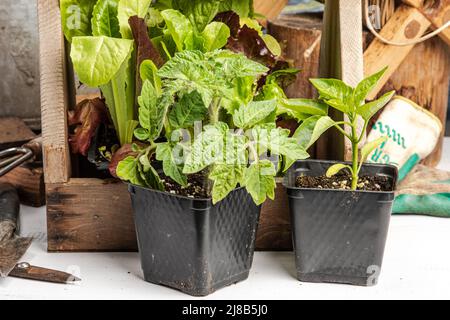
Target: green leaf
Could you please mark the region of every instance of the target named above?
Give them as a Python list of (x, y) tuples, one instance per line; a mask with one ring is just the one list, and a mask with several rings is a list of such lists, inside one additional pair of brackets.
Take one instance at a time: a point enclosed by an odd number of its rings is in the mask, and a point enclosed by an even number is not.
[(362, 149), (361, 150), (361, 158), (360, 162), (362, 163), (366, 161), (368, 156), (370, 155), (370, 153), (383, 143), (387, 141), (388, 139), (387, 135), (379, 138), (364, 145)]
[(91, 87), (96, 87), (107, 84), (119, 71), (124, 64), (130, 59), (135, 43), (131, 40), (113, 38), (101, 36), (99, 37), (74, 37), (71, 50), (71, 56), (74, 68), (81, 82)]
[(93, 10), (92, 23), (92, 32), (94, 36), (104, 36), (117, 38), (121, 38), (119, 22), (117, 15), (118, 15), (118, 0), (99, 0), (95, 6)]
[(323, 133), (332, 127), (336, 126), (336, 122), (328, 116), (312, 116), (304, 121), (296, 130), (293, 136), (299, 144), (301, 146), (306, 150), (310, 148), (320, 137)]
[(357, 86), (354, 91), (353, 96), (354, 103), (357, 107), (365, 103), (365, 99), (367, 96), (375, 87), (388, 68), (389, 67), (385, 67), (385, 68), (361, 81)]
[(361, 106), (356, 110), (359, 115), (365, 120), (368, 121), (381, 109), (390, 101), (395, 94), (395, 91), (391, 91), (383, 95), (383, 96), (376, 100), (368, 103)]
[(281, 99), (281, 103), (284, 108), (292, 111), (310, 115), (328, 115), (328, 106), (322, 102), (309, 99)]
[(174, 180), (174, 181), (183, 186), (187, 186), (187, 177), (183, 173), (183, 169), (181, 165), (182, 159), (177, 158), (174, 154), (174, 151), (170, 143), (161, 143), (157, 145), (156, 154), (156, 159), (163, 162), (163, 170), (165, 174)]
[(242, 27), (245, 25), (250, 28), (256, 30), (260, 36), (264, 36), (262, 25), (255, 19), (253, 19), (249, 17), (240, 17), (240, 27)]
[(174, 8), (182, 12), (189, 20), (197, 32), (202, 32), (205, 28), (214, 18), (217, 14), (219, 9), (220, 0), (188, 0), (190, 1), (182, 0), (173, 0), (172, 3)]
[(204, 48), (205, 51), (211, 51), (222, 48), (227, 44), (228, 39), (230, 36), (230, 30), (228, 26), (223, 23), (219, 22), (213, 22), (208, 24), (202, 33), (203, 38), (205, 39)]
[(278, 84), (283, 83), (285, 78), (286, 78), (291, 82), (295, 81), (297, 75), (300, 71), (299, 69), (293, 68), (289, 68), (285, 69), (279, 70), (273, 72), (267, 76), (266, 81), (267, 84), (271, 84), (274, 83)]
[(228, 132), (228, 126), (224, 123), (220, 122), (214, 125), (209, 125), (204, 127), (204, 131), (197, 136), (192, 145), (191, 151), (186, 158), (185, 165), (182, 173), (189, 174), (196, 173), (202, 170), (208, 166), (216, 162), (223, 161), (223, 154), (225, 139)]
[[(264, 121), (269, 117), (274, 118), (275, 113), (277, 104), (276, 100), (269, 100), (267, 101), (258, 101), (250, 102), (247, 106), (243, 105), (234, 113), (233, 118), (234, 123), (237, 127), (245, 129), (254, 127), (255, 125), (260, 123)], [(276, 120), (272, 119), (270, 120)]]
[(130, 156), (123, 159), (125, 160), (120, 161), (117, 167), (116, 172), (117, 176), (122, 180), (131, 182), (133, 184), (138, 185), (142, 185), (141, 177), (140, 176), (138, 166), (138, 159), (135, 158), (131, 156)]
[(347, 101), (351, 97), (353, 93), (353, 89), (342, 81), (337, 79), (310, 79), (310, 81), (313, 85), (318, 91), (322, 99), (327, 100), (338, 100), (342, 102)]
[(251, 16), (252, 16), (253, 12), (253, 0), (224, 0), (220, 2), (219, 12), (233, 11), (239, 15), (239, 17), (244, 18)]
[(182, 80), (194, 82), (202, 81), (205, 77), (209, 76), (210, 69), (208, 71), (207, 61), (204, 54), (199, 51), (184, 51), (178, 53), (170, 60), (158, 71), (158, 75), (163, 78)]
[(269, 71), (269, 69), (263, 65), (246, 57), (242, 54), (237, 54), (227, 50), (218, 50), (211, 52), (209, 52), (205, 55), (212, 58), (216, 62), (215, 71), (218, 72), (222, 72), (227, 78), (232, 79), (239, 77), (245, 77), (249, 76), (258, 77), (263, 75)]
[(138, 128), (134, 130), (134, 135), (138, 140), (143, 141), (147, 141), (150, 137), (149, 131), (144, 128)]
[(256, 163), (253, 163), (245, 170), (243, 180), (243, 184), (257, 205), (264, 203), (267, 197), (273, 200), (275, 196), (275, 190), (276, 184), (275, 180), (276, 170), (274, 164), (268, 160), (262, 160)]
[(194, 125), (195, 122), (203, 120), (208, 110), (205, 106), (202, 99), (201, 95), (196, 91), (191, 92), (183, 95), (179, 102), (177, 102), (172, 110), (169, 115), (169, 120), (172, 127), (176, 129), (183, 128), (187, 128)]
[(150, 60), (145, 60), (141, 63), (140, 70), (140, 75), (143, 82), (147, 80), (151, 82), (155, 89), (158, 95), (162, 95), (162, 83), (161, 78), (157, 75), (158, 69), (154, 63)]
[(176, 45), (178, 51), (184, 51), (184, 46), (185, 40), (189, 34), (193, 32), (192, 26), (189, 20), (180, 12), (172, 9), (168, 9), (161, 12), (161, 14), (172, 37)]
[(245, 166), (241, 165), (234, 165), (220, 164), (214, 166), (208, 178), (213, 181), (212, 194), (212, 200), (214, 204), (224, 199), (230, 192), (234, 190), (241, 181), (243, 177)]
[(337, 110), (342, 112), (343, 113), (347, 114), (353, 111), (353, 107), (344, 102), (340, 100), (336, 99), (331, 99), (329, 100), (325, 100), (326, 104), (327, 104)]
[(352, 173), (352, 168), (348, 165), (337, 163), (339, 164), (332, 165), (334, 166), (329, 167), (326, 173), (326, 177), (330, 178), (331, 177), (335, 175), (345, 168), (350, 170), (350, 173)]
[(268, 34), (264, 34), (261, 36), (270, 52), (277, 57), (281, 56), (282, 52), (281, 46), (280, 45), (278, 41), (272, 36)]
[(139, 161), (137, 165), (137, 170), (141, 179), (143, 186), (157, 190), (164, 191), (165, 189), (164, 185), (159, 176), (157, 172), (151, 165), (147, 155), (143, 154), (145, 155), (140, 156)]
[[(301, 146), (304, 150), (308, 150), (317, 140), (324, 132), (335, 125), (335, 123), (332, 119), (327, 116), (311, 116), (302, 122), (295, 132), (292, 138), (294, 138), (300, 147)], [(296, 160), (287, 156), (285, 160), (285, 165), (283, 171), (287, 171), (292, 165)]]
[(120, 27), (120, 32), (123, 38), (128, 39), (133, 39), (131, 29), (129, 25), (129, 18), (133, 16), (137, 16), (144, 19), (153, 0), (119, 0), (118, 11), (118, 16)]
[(139, 121), (141, 126), (149, 131), (149, 135), (150, 139), (155, 140), (160, 134), (162, 130), (167, 109), (163, 104), (158, 103), (158, 95), (155, 89), (149, 80), (146, 80), (143, 85), (141, 96), (137, 99), (140, 106), (139, 111)]
[(95, 0), (60, 0), (60, 7), (62, 23), (62, 27), (66, 38), (71, 43), (73, 37), (82, 36), (88, 36), (92, 35), (91, 22), (93, 8), (97, 1)]
[(187, 50), (194, 50), (205, 51), (205, 43), (206, 41), (204, 37), (196, 32), (195, 33), (193, 30), (189, 32), (184, 41), (184, 49)]
[(126, 131), (124, 143), (130, 143), (133, 141), (133, 137), (135, 129), (138, 127), (139, 123), (138, 121), (134, 120), (127, 120), (126, 123)]
[(257, 150), (264, 150), (269, 149), (272, 154), (282, 155), (294, 160), (305, 159), (309, 157), (309, 155), (302, 146), (298, 144), (297, 139), (289, 137), (290, 133), (290, 130), (286, 129), (271, 127), (273, 126), (263, 127), (257, 126), (252, 130), (252, 134), (255, 139), (255, 143), (260, 144)]

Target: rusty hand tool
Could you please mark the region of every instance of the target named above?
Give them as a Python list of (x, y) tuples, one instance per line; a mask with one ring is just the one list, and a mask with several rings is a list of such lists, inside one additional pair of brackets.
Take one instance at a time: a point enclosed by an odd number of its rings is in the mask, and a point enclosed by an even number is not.
[(0, 183), (0, 277), (10, 276), (28, 279), (59, 283), (72, 283), (81, 280), (69, 273), (33, 266), (27, 263), (18, 263), (19, 259), (23, 256), (31, 244), (33, 238), (25, 237), (19, 237), (17, 234), (19, 222), (18, 222), (20, 206), (19, 199), (16, 189), (12, 185), (8, 184)]

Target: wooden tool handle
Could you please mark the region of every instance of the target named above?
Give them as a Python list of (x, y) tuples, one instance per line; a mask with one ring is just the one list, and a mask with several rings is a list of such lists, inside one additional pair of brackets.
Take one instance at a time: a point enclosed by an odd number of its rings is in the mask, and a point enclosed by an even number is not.
[(5, 240), (11, 239), (17, 229), (19, 212), (20, 208), (20, 203), (17, 191), (11, 184), (4, 183), (0, 183), (0, 241)]

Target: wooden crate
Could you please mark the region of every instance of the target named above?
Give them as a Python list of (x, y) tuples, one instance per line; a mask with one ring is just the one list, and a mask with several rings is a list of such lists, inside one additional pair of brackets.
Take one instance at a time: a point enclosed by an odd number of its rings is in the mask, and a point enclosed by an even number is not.
[[(45, 166), (45, 179), (47, 195), (47, 213), (48, 251), (54, 252), (65, 251), (136, 251), (137, 245), (131, 203), (126, 184), (116, 180), (105, 180), (89, 178), (77, 178), (73, 173), (70, 153), (68, 143), (67, 111), (75, 102), (73, 83), (73, 74), (68, 62), (62, 30), (58, 0), (39, 0), (38, 5), (40, 40), (41, 86), (43, 149), (43, 155)], [(280, 201), (284, 200), (284, 192), (280, 183), (277, 192), (280, 196), (277, 201), (270, 201), (263, 206), (257, 245), (257, 249), (267, 249), (286, 246), (277, 242), (278, 236), (273, 230), (286, 229), (287, 218), (279, 219)]]

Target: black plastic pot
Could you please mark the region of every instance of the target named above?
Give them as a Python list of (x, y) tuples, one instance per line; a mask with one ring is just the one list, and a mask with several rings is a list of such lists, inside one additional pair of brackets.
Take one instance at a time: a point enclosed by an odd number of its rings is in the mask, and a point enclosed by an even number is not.
[(184, 197), (130, 185), (129, 189), (133, 205), (141, 262), (145, 280), (149, 282), (174, 288), (194, 296), (205, 296), (221, 288), (246, 279), (252, 264), (256, 234), (261, 206), (255, 205), (250, 195), (242, 188), (234, 190), (222, 201), (213, 206), (210, 199), (196, 199)]
[[(293, 243), (295, 252), (297, 276), (300, 281), (311, 282), (330, 282), (366, 286), (375, 285), (380, 273), (395, 191), (387, 192), (355, 191), (340, 190), (295, 188), (295, 180), (299, 175), (318, 176), (325, 174), (326, 169), (337, 162), (329, 161), (306, 160), (296, 162), (288, 172), (285, 178), (285, 185), (287, 189), (293, 229)], [(383, 175), (390, 178), (394, 187), (397, 179), (397, 170), (395, 166), (365, 164), (361, 170), (361, 175)]]

